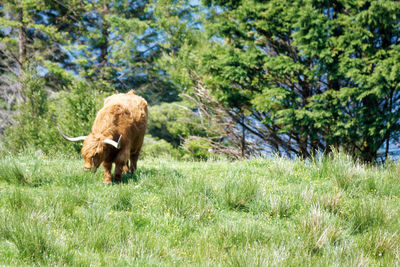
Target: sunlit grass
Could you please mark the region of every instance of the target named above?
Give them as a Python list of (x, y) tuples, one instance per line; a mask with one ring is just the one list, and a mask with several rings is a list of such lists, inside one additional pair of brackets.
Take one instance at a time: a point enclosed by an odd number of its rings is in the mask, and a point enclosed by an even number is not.
[(168, 159), (146, 159), (139, 161), (139, 168), (135, 175), (125, 176), (123, 183), (111, 185), (102, 184), (102, 169), (95, 174), (83, 172), (81, 160), (58, 157), (47, 158), (39, 153), (28, 153), (15, 158), (5, 156), (0, 159), (0, 265), (88, 265), (101, 266), (118, 265), (122, 266), (163, 265), (234, 265), (238, 266), (295, 265), (339, 265), (343, 266), (370, 265), (392, 266), (400, 263), (400, 165), (392, 162), (385, 167), (368, 167), (353, 163), (346, 155), (337, 155), (333, 158), (317, 159), (313, 162), (295, 161), (278, 158), (268, 160), (181, 162)]

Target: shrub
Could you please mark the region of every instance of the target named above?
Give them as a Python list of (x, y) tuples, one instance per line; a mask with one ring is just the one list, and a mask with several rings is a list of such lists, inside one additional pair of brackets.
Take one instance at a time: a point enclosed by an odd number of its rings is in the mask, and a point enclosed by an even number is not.
[(209, 150), (211, 147), (210, 141), (206, 139), (198, 138), (188, 138), (183, 144), (181, 149), (182, 149), (183, 154), (184, 153), (182, 158), (185, 159), (205, 159), (209, 158), (212, 154)]
[[(52, 111), (56, 116), (58, 118), (57, 123), (67, 135), (76, 136), (80, 136), (89, 134), (93, 122), (96, 116), (97, 111), (102, 107), (104, 99), (106, 96), (105, 94), (96, 90), (94, 86), (84, 81), (73, 81), (70, 91), (61, 92), (52, 106), (53, 110)], [(72, 147), (74, 151), (79, 152), (82, 145), (80, 142), (74, 143), (69, 143), (62, 139), (60, 137), (57, 132), (57, 142), (62, 142), (63, 146), (68, 148), (68, 152)]]
[(180, 153), (178, 149), (174, 148), (171, 144), (166, 141), (162, 139), (160, 140), (156, 138), (151, 137), (150, 135), (146, 135), (141, 153), (141, 156), (146, 157), (155, 157), (166, 156), (170, 156), (174, 158), (178, 158), (180, 157)]
[(25, 100), (19, 107), (19, 111), (15, 118), (16, 123), (6, 130), (5, 133), (4, 145), (8, 150), (18, 151), (22, 150), (29, 145), (31, 145), (39, 147), (43, 140), (46, 136), (42, 133), (49, 127), (46, 127), (48, 123), (48, 95), (44, 87), (45, 81), (30, 69), (29, 69), (23, 74), (22, 82), (24, 86), (24, 94)]
[(180, 101), (182, 102), (164, 103), (150, 107), (149, 112), (148, 132), (151, 136), (160, 140), (164, 140), (170, 144), (179, 151), (179, 156), (183, 159), (202, 160), (216, 155), (210, 151), (212, 141), (220, 142), (220, 131), (215, 127), (213, 127), (213, 123), (201, 115), (193, 104), (186, 101)]
[(18, 107), (18, 113), (14, 118), (16, 123), (5, 130), (4, 149), (14, 153), (23, 151), (29, 148), (42, 151), (48, 154), (75, 154), (81, 150), (81, 143), (70, 144), (61, 138), (55, 126), (54, 117), (58, 118), (57, 122), (66, 133), (70, 135), (86, 135), (90, 132), (90, 128), (97, 111), (101, 106), (105, 95), (96, 91), (92, 85), (82, 81), (73, 81), (71, 85), (70, 91), (61, 92), (54, 97), (50, 99), (44, 87), (44, 79), (38, 76), (34, 71), (26, 72), (23, 82), (25, 89), (25, 94), (26, 100)]
[(194, 111), (195, 109), (192, 105), (187, 102), (181, 101), (183, 102), (165, 103), (150, 107), (149, 112), (148, 133), (155, 137), (165, 140), (170, 143), (175, 147), (177, 147), (185, 142), (183, 141), (191, 136), (206, 137), (215, 137), (219, 134), (215, 130), (211, 129), (210, 124), (202, 119), (199, 114)]

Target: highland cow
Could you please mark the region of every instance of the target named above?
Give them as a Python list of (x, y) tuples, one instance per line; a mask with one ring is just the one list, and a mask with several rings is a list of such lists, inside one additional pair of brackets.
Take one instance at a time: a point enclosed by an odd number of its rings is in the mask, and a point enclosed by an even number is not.
[(105, 175), (104, 183), (111, 183), (112, 179), (111, 171), (112, 163), (115, 163), (114, 180), (117, 182), (121, 180), (122, 172), (128, 172), (133, 173), (136, 168), (139, 155), (143, 142), (146, 129), (147, 119), (147, 102), (141, 97), (136, 95), (133, 90), (125, 94), (117, 94), (110, 96), (105, 99), (103, 108), (98, 111), (89, 136), (83, 136), (71, 138), (63, 134), (59, 128), (58, 129), (62, 137), (69, 141), (84, 141), (81, 153), (84, 160), (84, 169), (96, 171), (100, 164), (103, 164)]

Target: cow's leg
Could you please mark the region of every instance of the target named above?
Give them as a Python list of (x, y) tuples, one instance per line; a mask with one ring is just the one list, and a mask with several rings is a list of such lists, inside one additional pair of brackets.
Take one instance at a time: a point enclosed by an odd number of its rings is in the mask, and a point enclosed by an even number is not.
[(143, 145), (145, 132), (145, 127), (143, 127), (142, 131), (139, 133), (137, 138), (135, 141), (136, 147), (134, 151), (136, 152), (131, 151), (130, 156), (130, 172), (133, 173), (137, 168), (137, 163), (141, 149), (142, 145)]
[(130, 173), (134, 173), (134, 172), (137, 168), (137, 163), (139, 155), (139, 153), (134, 153), (136, 154), (131, 154), (130, 157), (130, 167), (129, 169)]
[(123, 169), (124, 165), (122, 164), (117, 164), (117, 162), (115, 166), (114, 177), (114, 182), (119, 182), (121, 181)]
[(118, 182), (121, 180), (122, 174), (127, 165), (129, 157), (129, 151), (125, 150), (121, 150), (123, 151), (120, 151), (116, 158), (115, 164), (114, 179), (117, 183)]
[(112, 179), (111, 181), (112, 176), (111, 173), (112, 163), (107, 162), (103, 162), (104, 171), (105, 175), (104, 183), (111, 183)]

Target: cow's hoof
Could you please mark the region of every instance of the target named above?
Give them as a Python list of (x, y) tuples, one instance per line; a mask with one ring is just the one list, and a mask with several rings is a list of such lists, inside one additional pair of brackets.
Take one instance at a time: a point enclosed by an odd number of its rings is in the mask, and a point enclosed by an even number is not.
[(116, 184), (121, 183), (122, 182), (122, 178), (114, 178), (113, 182)]
[(103, 183), (106, 184), (112, 184), (112, 182), (110, 178), (105, 178), (107, 179), (104, 179)]

